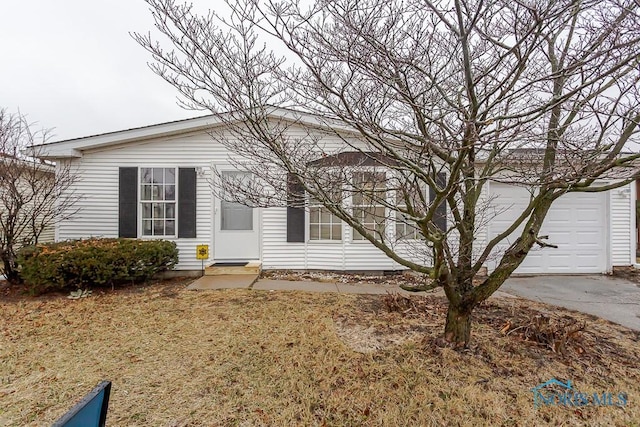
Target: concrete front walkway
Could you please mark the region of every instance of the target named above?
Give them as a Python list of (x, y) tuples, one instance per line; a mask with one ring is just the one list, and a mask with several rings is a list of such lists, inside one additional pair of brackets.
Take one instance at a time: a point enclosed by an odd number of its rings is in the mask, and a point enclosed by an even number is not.
[(319, 292), (331, 292), (361, 294), (384, 294), (388, 292), (398, 292), (404, 294), (416, 294), (405, 291), (395, 286), (376, 284), (360, 284), (356, 285), (331, 282), (298, 281), (258, 279), (258, 275), (242, 274), (235, 275), (222, 275), (204, 276), (199, 278), (189, 285), (187, 289), (194, 290), (235, 289), (241, 288), (270, 291), (275, 290)]
[[(223, 275), (205, 276), (201, 277), (190, 284), (187, 289), (192, 290), (205, 290), (249, 288), (256, 290), (269, 291), (295, 291), (318, 292), (331, 292), (355, 294), (374, 294), (399, 293), (405, 295), (425, 295), (421, 292), (409, 292), (401, 289), (395, 285), (389, 285), (370, 283), (351, 284), (332, 282), (306, 281), (273, 280), (269, 279), (258, 279), (258, 275), (244, 275)], [(500, 297), (513, 297), (512, 295), (502, 292), (496, 292), (493, 296)], [(437, 289), (429, 292), (431, 294), (440, 295), (444, 296), (442, 289)]]
[(600, 275), (569, 276), (560, 275), (552, 276), (511, 277), (500, 289), (505, 292), (528, 299), (566, 308), (594, 315), (611, 321), (635, 330), (640, 330), (640, 287), (633, 282), (623, 279)]

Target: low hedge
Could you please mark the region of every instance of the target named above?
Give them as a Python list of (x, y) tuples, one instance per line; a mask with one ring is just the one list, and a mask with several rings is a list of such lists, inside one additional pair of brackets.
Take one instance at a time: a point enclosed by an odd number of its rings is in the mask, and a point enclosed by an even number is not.
[(51, 290), (61, 290), (73, 288), (82, 289), (104, 286), (112, 286), (124, 283), (148, 280), (156, 273), (173, 268), (178, 261), (178, 252), (175, 242), (163, 240), (145, 240), (98, 238), (92, 238), (29, 246), (21, 249), (18, 255), (18, 261), (21, 277), (31, 293), (40, 293)]

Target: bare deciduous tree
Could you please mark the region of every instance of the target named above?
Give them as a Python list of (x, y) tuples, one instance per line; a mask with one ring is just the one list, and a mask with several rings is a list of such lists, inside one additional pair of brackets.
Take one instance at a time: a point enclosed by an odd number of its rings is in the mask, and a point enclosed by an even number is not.
[[(47, 142), (48, 131), (34, 131), (22, 114), (10, 114), (0, 109), (0, 258), (3, 264), (3, 273), (10, 282), (19, 282), (16, 253), (19, 248), (28, 245), (37, 244), (44, 233), (52, 231), (56, 222), (70, 217), (76, 210), (74, 206), (77, 200), (70, 187), (75, 180), (75, 176), (68, 167), (54, 165), (37, 159), (38, 148), (32, 146)], [(25, 155), (25, 150), (29, 150), (29, 156)]]
[[(494, 293), (523, 261), (533, 246), (554, 246), (538, 233), (554, 201), (568, 193), (603, 191), (627, 184), (638, 175), (636, 148), (640, 115), (640, 6), (636, 0), (402, 0), (318, 0), (312, 4), (293, 1), (228, 0), (230, 14), (197, 15), (190, 7), (170, 0), (149, 0), (157, 30), (174, 45), (167, 51), (152, 34), (134, 34), (134, 38), (154, 56), (153, 70), (177, 88), (188, 108), (210, 110), (226, 121), (232, 134), (213, 135), (242, 159), (235, 164), (258, 178), (252, 184), (228, 182), (238, 200), (264, 206), (292, 204), (291, 188), (304, 189), (309, 206), (328, 212), (354, 229), (354, 238), (365, 238), (402, 266), (432, 276), (434, 285), (443, 287), (450, 304), (444, 338), (458, 346), (467, 344), (470, 337), (470, 316), (474, 307)], [(494, 215), (483, 187), (490, 181), (515, 184), (530, 190), (529, 203), (511, 225), (481, 245), (476, 240), (477, 231)], [(290, 119), (268, 120), (273, 107), (287, 107), (310, 114), (290, 113)], [(473, 279), (493, 256), (496, 267), (478, 284)], [(443, 223), (441, 206), (445, 206), (449, 222)], [(415, 237), (410, 249), (402, 235)], [(340, 138), (342, 149), (327, 142)], [(358, 156), (338, 155), (345, 148)], [(515, 234), (517, 238), (505, 246), (505, 239)], [(330, 137), (313, 127), (314, 120)]]

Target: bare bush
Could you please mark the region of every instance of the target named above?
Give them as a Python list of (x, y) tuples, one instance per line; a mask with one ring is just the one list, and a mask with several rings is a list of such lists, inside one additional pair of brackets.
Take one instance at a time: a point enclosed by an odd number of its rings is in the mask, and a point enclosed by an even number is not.
[(69, 167), (38, 160), (38, 149), (35, 145), (45, 143), (48, 139), (48, 131), (44, 130), (35, 131), (24, 115), (8, 113), (4, 110), (0, 110), (0, 256), (3, 266), (3, 273), (8, 281), (15, 282), (19, 280), (16, 251), (21, 247), (38, 243), (46, 232), (53, 240), (53, 228), (57, 222), (70, 217), (78, 210), (74, 207), (78, 198), (71, 189), (76, 177)]

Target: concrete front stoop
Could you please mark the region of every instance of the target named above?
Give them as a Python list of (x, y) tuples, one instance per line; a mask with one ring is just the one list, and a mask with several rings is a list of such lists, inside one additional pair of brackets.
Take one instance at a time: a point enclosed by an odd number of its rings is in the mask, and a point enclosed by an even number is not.
[(205, 268), (204, 275), (206, 276), (229, 275), (259, 275), (261, 271), (261, 261), (250, 261), (243, 265), (230, 265), (223, 263), (215, 263)]

